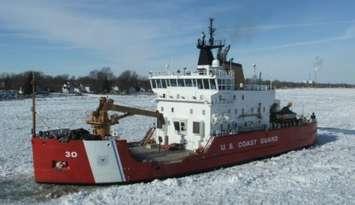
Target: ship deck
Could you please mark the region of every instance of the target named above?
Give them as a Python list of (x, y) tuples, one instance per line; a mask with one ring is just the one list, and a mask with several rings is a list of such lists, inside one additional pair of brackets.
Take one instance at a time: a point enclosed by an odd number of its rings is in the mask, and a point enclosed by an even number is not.
[(184, 159), (189, 156), (194, 154), (194, 152), (190, 150), (183, 149), (183, 150), (167, 150), (161, 149), (160, 151), (158, 147), (154, 147), (148, 148), (144, 146), (138, 145), (139, 146), (134, 146), (129, 148), (134, 158), (140, 161), (147, 162), (171, 163), (181, 162)]

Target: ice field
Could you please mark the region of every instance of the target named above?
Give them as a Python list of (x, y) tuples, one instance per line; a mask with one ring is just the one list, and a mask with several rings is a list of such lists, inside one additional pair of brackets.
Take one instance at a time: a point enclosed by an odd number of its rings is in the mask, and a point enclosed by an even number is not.
[[(1, 128), (0, 141), (0, 204), (177, 204), (355, 204), (355, 89), (290, 89), (277, 91), (277, 98), (281, 100), (282, 106), (293, 101), (293, 109), (300, 114), (309, 114), (313, 111), (316, 113), (319, 127), (316, 145), (310, 148), (291, 152), (275, 157), (190, 176), (126, 185), (96, 186), (79, 186), (36, 184), (33, 179), (32, 157), (30, 137), (31, 123), (31, 100), (0, 101), (0, 122)], [(87, 96), (44, 98), (38, 98), (38, 130), (60, 128), (88, 128), (85, 121), (90, 111), (94, 110), (98, 104), (98, 95)], [(140, 139), (152, 124), (155, 119), (134, 116), (123, 120), (115, 128), (119, 135), (126, 136), (130, 141)], [(111, 96), (117, 103), (144, 108), (155, 109), (154, 96)]]

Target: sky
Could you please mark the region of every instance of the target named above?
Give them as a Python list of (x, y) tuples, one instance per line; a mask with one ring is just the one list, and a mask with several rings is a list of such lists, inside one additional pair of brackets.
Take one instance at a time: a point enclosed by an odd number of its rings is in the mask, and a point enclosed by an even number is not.
[(250, 78), (253, 72), (252, 65), (256, 64), (257, 71), (262, 73), (263, 79), (296, 81), (315, 80), (333, 83), (355, 83), (355, 1), (307, 0), (272, 0), (268, 1), (250, 0), (221, 0), (215, 1), (181, 0), (177, 1), (167, 0), (146, 1), (140, 0), (26, 0), (0, 0), (0, 72), (17, 73), (29, 70), (38, 70), (52, 75), (67, 74), (78, 76), (87, 75), (91, 70), (109, 66), (116, 75), (127, 69), (133, 70), (142, 75), (147, 75), (149, 71), (175, 70), (187, 67), (192, 70), (196, 68), (198, 53), (196, 42), (202, 31), (207, 31), (208, 17), (213, 17), (215, 21), (217, 39), (225, 40), (227, 44), (231, 44), (230, 57), (243, 64), (245, 75)]

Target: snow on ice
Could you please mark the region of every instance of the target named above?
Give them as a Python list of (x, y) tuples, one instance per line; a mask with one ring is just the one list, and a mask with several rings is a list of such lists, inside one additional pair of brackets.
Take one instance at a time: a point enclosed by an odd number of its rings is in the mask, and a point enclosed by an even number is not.
[[(355, 204), (355, 89), (293, 89), (291, 90), (277, 90), (277, 96), (284, 105), (293, 101), (293, 109), (299, 113), (307, 115), (314, 111), (317, 115), (319, 125), (317, 141), (316, 145), (308, 149), (290, 152), (276, 157), (180, 178), (172, 178), (128, 185), (96, 186), (77, 186), (36, 184), (33, 179), (32, 156), (30, 139), (31, 119), (30, 107), (31, 100), (0, 101), (1, 124), (0, 163), (0, 204)], [(99, 96), (89, 95), (89, 96), (42, 98), (38, 99), (39, 129), (70, 128), (88, 127), (85, 122), (89, 112), (95, 109), (98, 103)], [(139, 140), (155, 120), (149, 118), (136, 116), (122, 120), (119, 125), (115, 127), (119, 135), (125, 136), (130, 140)], [(154, 96), (111, 96), (117, 103), (151, 109), (155, 108)]]

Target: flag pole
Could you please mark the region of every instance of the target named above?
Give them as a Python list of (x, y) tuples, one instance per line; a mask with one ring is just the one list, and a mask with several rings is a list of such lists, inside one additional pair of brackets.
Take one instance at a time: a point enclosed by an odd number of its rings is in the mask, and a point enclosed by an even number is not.
[(32, 136), (35, 137), (36, 135), (36, 87), (35, 74), (36, 73), (32, 72)]

